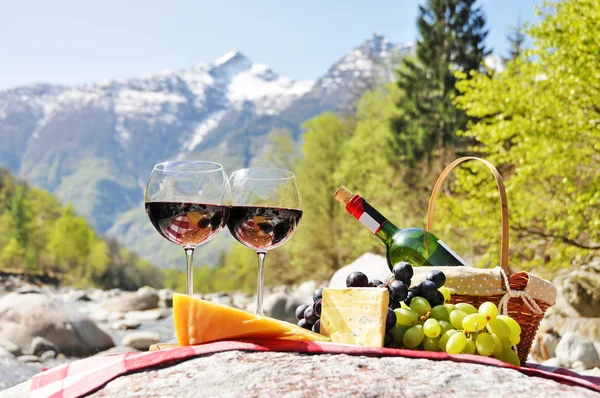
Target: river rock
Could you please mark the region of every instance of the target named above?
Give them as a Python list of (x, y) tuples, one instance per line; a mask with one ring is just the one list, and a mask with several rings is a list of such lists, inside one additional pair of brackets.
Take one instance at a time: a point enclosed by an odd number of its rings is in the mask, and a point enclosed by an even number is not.
[(173, 291), (168, 289), (162, 289), (158, 291), (159, 301), (159, 306), (167, 308), (171, 308), (173, 305)]
[(54, 359), (58, 356), (57, 352), (53, 351), (54, 350), (50, 350), (45, 352), (40, 355), (40, 360), (43, 362), (50, 359)]
[(556, 348), (560, 339), (554, 335), (549, 333), (544, 335), (541, 340), (540, 345), (541, 359), (546, 360), (552, 358), (556, 356)]
[(365, 253), (353, 262), (352, 263), (341, 268), (335, 272), (329, 282), (329, 287), (336, 288), (346, 288), (346, 278), (351, 272), (358, 271), (363, 272), (370, 280), (375, 279), (386, 281), (391, 275), (386, 258), (382, 256), (370, 253)]
[(169, 309), (163, 308), (156, 308), (151, 310), (139, 311), (130, 311), (125, 314), (125, 320), (130, 321), (135, 321), (142, 322), (153, 321), (167, 317), (170, 313)]
[(231, 297), (227, 294), (222, 292), (217, 292), (219, 293), (212, 293), (204, 295), (202, 299), (207, 300), (217, 304), (227, 305), (228, 306), (232, 306), (232, 301)]
[(576, 333), (568, 332), (562, 336), (556, 348), (556, 356), (562, 364), (569, 368), (571, 368), (576, 361), (580, 361), (583, 369), (591, 369), (595, 367), (600, 367), (600, 358), (593, 343), (586, 337)]
[(139, 321), (127, 320), (122, 320), (114, 322), (110, 327), (114, 330), (133, 330), (138, 328), (141, 324)]
[(138, 352), (140, 351), (132, 347), (126, 346), (116, 346), (106, 350), (94, 355), (95, 356), (104, 356), (122, 353), (129, 352)]
[(4, 348), (0, 346), (0, 360), (3, 359), (14, 359), (15, 357), (13, 354)]
[(273, 293), (263, 299), (263, 309), (266, 315), (270, 316), (277, 319), (287, 321), (293, 323), (297, 323), (297, 320), (295, 316), (295, 310), (299, 305), (311, 302), (313, 300), (308, 301), (302, 296), (292, 293), (288, 293), (276, 292), (278, 293)]
[(562, 293), (570, 305), (583, 317), (596, 317), (600, 316), (600, 283), (600, 259), (567, 275), (562, 282)]
[(17, 360), (24, 363), (31, 363), (40, 362), (40, 357), (39, 357), (35, 355), (23, 355), (18, 357), (17, 356)]
[(60, 352), (59, 348), (53, 343), (43, 338), (38, 336), (33, 338), (31, 344), (29, 352), (30, 352), (34, 355), (40, 356), (47, 351), (51, 351), (55, 352), (55, 356)]
[(562, 336), (569, 332), (575, 332), (585, 336), (592, 341), (600, 341), (600, 318), (567, 317), (559, 319), (554, 323), (554, 331)]
[(157, 290), (149, 287), (142, 287), (136, 292), (122, 292), (118, 295), (108, 298), (103, 302), (102, 306), (107, 309), (114, 312), (142, 311), (150, 309), (158, 308), (159, 297)]
[(148, 350), (149, 346), (160, 342), (160, 334), (156, 332), (133, 332), (124, 336), (120, 345), (132, 347), (139, 350)]
[(68, 308), (61, 302), (45, 294), (24, 294), (10, 293), (0, 298), (0, 340), (9, 340), (16, 344), (22, 352), (27, 354), (31, 353), (31, 345), (35, 337), (42, 337), (56, 346), (60, 351), (70, 356), (85, 356), (114, 346), (112, 339), (87, 317)]
[(0, 337), (0, 347), (1, 347), (9, 352), (15, 356), (19, 356), (22, 355), (22, 352), (18, 345), (11, 341)]
[[(462, 398), (466, 395), (477, 397), (516, 397), (520, 396), (543, 397), (597, 397), (598, 393), (586, 388), (566, 385), (544, 378), (527, 376), (515, 370), (474, 364), (393, 357), (384, 358), (340, 355), (307, 355), (291, 353), (230, 351), (194, 358), (169, 366), (162, 366), (120, 376), (93, 393), (90, 397), (111, 397), (118, 398), (167, 396), (172, 397), (236, 397), (240, 396), (285, 397), (319, 396), (336, 397), (421, 397), (442, 396), (446, 398)], [(26, 395), (31, 382), (27, 382), (0, 393), (0, 398)]]

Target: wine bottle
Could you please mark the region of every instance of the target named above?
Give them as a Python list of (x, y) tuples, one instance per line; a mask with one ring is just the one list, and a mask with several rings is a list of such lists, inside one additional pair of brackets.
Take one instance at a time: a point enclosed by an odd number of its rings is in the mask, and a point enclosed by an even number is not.
[(360, 196), (354, 194), (342, 185), (335, 193), (335, 198), (346, 206), (346, 210), (366, 227), (386, 245), (388, 266), (392, 269), (395, 264), (402, 261), (407, 262), (414, 266), (469, 266), (466, 262), (433, 234), (420, 228), (410, 228), (402, 229), (398, 228), (371, 206)]

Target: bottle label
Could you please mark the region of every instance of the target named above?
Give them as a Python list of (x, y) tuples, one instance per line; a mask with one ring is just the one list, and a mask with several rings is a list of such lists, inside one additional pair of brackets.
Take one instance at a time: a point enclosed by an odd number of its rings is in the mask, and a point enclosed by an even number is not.
[(352, 213), (360, 222), (374, 234), (376, 234), (387, 220), (384, 216), (383, 216), (363, 199), (361, 197), (358, 205)]
[(453, 256), (464, 266), (470, 267), (470, 265), (450, 248), (450, 247), (446, 245), (443, 241), (439, 240), (438, 241), (437, 243), (443, 247), (449, 253)]

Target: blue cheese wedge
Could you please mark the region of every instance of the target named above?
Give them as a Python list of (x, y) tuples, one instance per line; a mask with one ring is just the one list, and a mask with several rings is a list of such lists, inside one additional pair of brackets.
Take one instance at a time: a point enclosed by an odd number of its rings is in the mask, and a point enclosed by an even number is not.
[(322, 310), (320, 328), (320, 333), (330, 338), (334, 342), (365, 346), (382, 347), (384, 342), (386, 317), (389, 303), (389, 294), (387, 289), (381, 288), (355, 288), (337, 289), (325, 288), (322, 295)]

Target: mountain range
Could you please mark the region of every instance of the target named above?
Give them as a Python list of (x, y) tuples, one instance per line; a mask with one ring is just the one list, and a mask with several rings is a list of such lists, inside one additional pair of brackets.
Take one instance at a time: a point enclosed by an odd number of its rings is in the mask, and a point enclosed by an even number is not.
[[(180, 250), (159, 237), (146, 218), (142, 205), (146, 181), (154, 165), (160, 161), (178, 159), (202, 159), (221, 162), (228, 172), (258, 164), (267, 149), (268, 134), (276, 129), (288, 129), (296, 142), (301, 143), (301, 123), (325, 111), (347, 112), (364, 91), (381, 82), (393, 80), (394, 68), (402, 57), (411, 51), (412, 47), (395, 45), (382, 36), (374, 35), (339, 59), (316, 81), (298, 81), (280, 76), (264, 64), (253, 63), (240, 51), (231, 51), (214, 61), (179, 70), (169, 70), (134, 78), (120, 79), (72, 87), (47, 84), (37, 84), (0, 91), (0, 164), (30, 183), (53, 192), (63, 203), (72, 203), (77, 213), (88, 219), (99, 233), (118, 238), (124, 244), (158, 265), (168, 266), (181, 257)], [(225, 237), (208, 252), (205, 261), (214, 260), (216, 251), (227, 245)]]

